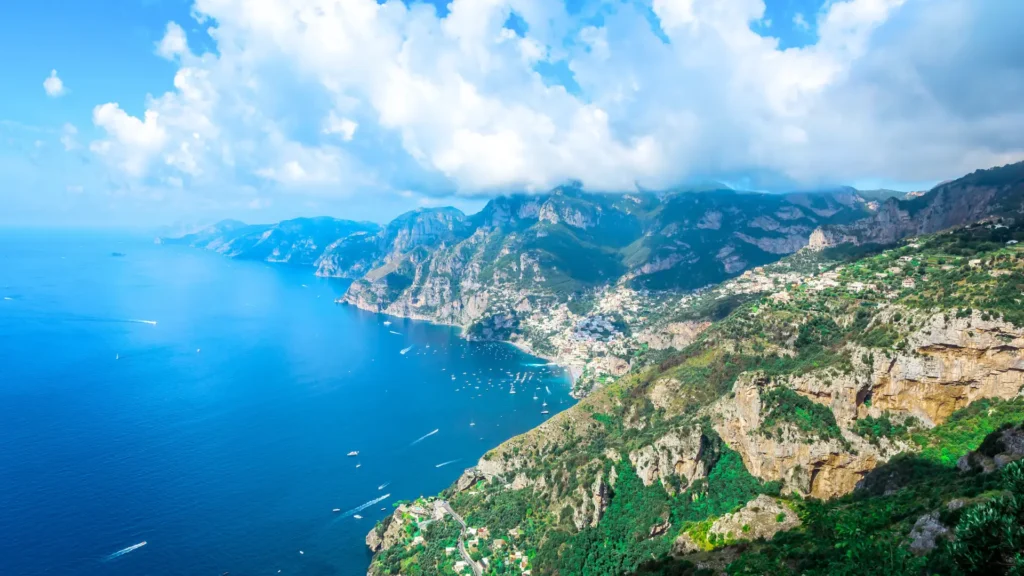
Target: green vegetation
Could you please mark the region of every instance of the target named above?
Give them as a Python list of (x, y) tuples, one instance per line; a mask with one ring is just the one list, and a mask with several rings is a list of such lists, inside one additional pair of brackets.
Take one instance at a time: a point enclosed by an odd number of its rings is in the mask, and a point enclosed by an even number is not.
[(762, 404), (767, 407), (760, 427), (762, 432), (770, 435), (773, 434), (781, 438), (783, 432), (782, 427), (786, 424), (791, 425), (809, 440), (842, 440), (842, 434), (830, 409), (812, 401), (783, 386), (777, 386), (762, 393)]
[(877, 418), (869, 416), (859, 419), (855, 423), (853, 428), (854, 432), (863, 437), (876, 446), (880, 444), (882, 438), (893, 440), (909, 440), (911, 430), (917, 426), (916, 418), (909, 417), (902, 423), (894, 423), (887, 414)]
[[(991, 456), (1005, 449), (991, 432), (1024, 422), (1024, 401), (978, 400), (931, 430), (894, 406), (862, 389), (839, 427), (829, 390), (847, 390), (885, 370), (889, 362), (921, 353), (919, 341), (935, 329), (956, 329), (972, 339), (978, 323), (1002, 319), (1016, 324), (1024, 289), (1024, 251), (1008, 241), (1024, 234), (1024, 227), (974, 226), (870, 254), (833, 268), (803, 255), (800, 266), (829, 272), (802, 282), (775, 286), (772, 296), (697, 297), (692, 308), (719, 318), (681, 352), (645, 350), (634, 358), (634, 369), (537, 431), (487, 454), (492, 464), (510, 471), (449, 499), (471, 524), (487, 525), (497, 538), (516, 530), (515, 546), (527, 556), (535, 575), (696, 574), (696, 564), (669, 558), (675, 540), (685, 533), (701, 550), (693, 559), (735, 574), (932, 574), (1015, 573), (1021, 548), (1019, 487), (1024, 477), (1016, 465), (991, 474), (958, 471), (956, 461), (971, 449)], [(802, 526), (764, 542), (741, 541), (745, 530), (719, 537), (709, 531), (716, 518), (734, 511), (761, 493), (780, 495), (780, 485), (751, 477), (740, 456), (716, 435), (721, 406), (729, 407), (734, 390), (737, 397), (759, 393), (759, 427), (751, 433), (786, 442), (836, 442), (849, 454), (855, 433), (874, 446), (906, 446), (909, 450), (866, 475), (854, 493), (829, 501), (780, 496), (800, 516)], [(921, 556), (910, 553), (909, 534), (921, 517), (932, 514), (971, 545), (940, 543), (932, 553)], [(429, 541), (422, 551), (410, 546), (388, 561), (396, 574), (406, 558), (433, 558)], [(572, 300), (575, 310), (591, 312), (587, 296)], [(511, 573), (508, 563), (493, 562), (490, 574)], [(813, 477), (817, 470), (795, 471), (794, 478)], [(987, 537), (994, 530), (1007, 535), (999, 540)]]

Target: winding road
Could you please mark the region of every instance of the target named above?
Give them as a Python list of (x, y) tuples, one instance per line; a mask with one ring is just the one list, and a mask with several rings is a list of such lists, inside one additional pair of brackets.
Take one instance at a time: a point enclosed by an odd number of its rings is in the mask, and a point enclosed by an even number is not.
[(483, 572), (481, 567), (472, 559), (465, 547), (464, 541), (467, 529), (467, 526), (462, 517), (455, 512), (447, 501), (442, 501), (441, 505), (461, 526), (460, 536), (458, 540), (458, 548), (463, 560), (470, 566), (473, 572), (474, 576), (482, 576)]

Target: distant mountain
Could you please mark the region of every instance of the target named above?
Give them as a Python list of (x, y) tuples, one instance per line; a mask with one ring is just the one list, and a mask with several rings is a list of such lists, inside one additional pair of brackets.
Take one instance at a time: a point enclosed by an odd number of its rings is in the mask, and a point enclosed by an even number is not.
[[(600, 286), (625, 284), (639, 289), (690, 290), (718, 282), (754, 266), (772, 262), (805, 246), (812, 231), (821, 225), (853, 222), (871, 214), (866, 201), (851, 191), (779, 195), (722, 190), (661, 194), (592, 194), (575, 187), (563, 187), (546, 194), (502, 196), (489, 202), (479, 214), (445, 218), (430, 242), (413, 249), (391, 244), (367, 272), (366, 256), (371, 253), (360, 240), (344, 240), (321, 260), (320, 275), (350, 275), (354, 269), (366, 275), (352, 284), (345, 301), (366, 309), (468, 326), (496, 312), (514, 309), (524, 298), (552, 298), (558, 301)], [(400, 229), (427, 217), (429, 210), (398, 219)]]
[(817, 249), (845, 244), (888, 244), (909, 236), (930, 233), (979, 220), (986, 217), (1018, 217), (1024, 207), (1024, 162), (979, 171), (955, 180), (941, 184), (922, 195), (910, 195), (905, 199), (893, 197), (885, 200), (871, 217), (848, 224), (827, 225), (816, 231), (810, 241), (811, 247)]
[(212, 250), (233, 258), (311, 266), (316, 262), (328, 245), (350, 236), (376, 232), (380, 227), (374, 223), (335, 219), (328, 217), (291, 219), (270, 225), (249, 225), (236, 220), (224, 220), (195, 232), (175, 238), (161, 238), (163, 243), (182, 244)]

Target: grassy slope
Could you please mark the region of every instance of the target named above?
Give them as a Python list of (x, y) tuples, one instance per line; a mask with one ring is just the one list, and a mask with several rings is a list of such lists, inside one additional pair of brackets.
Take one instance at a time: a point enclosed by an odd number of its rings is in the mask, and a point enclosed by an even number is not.
[[(940, 307), (955, 315), (971, 308), (1021, 324), (1019, 299), (1024, 280), (1022, 252), (1004, 243), (1011, 238), (1024, 238), (1024, 228), (974, 228), (928, 238), (919, 249), (904, 248), (870, 256), (842, 268), (839, 277), (843, 282), (870, 281), (880, 285), (878, 292), (853, 294), (839, 287), (816, 292), (790, 287), (790, 302), (759, 301), (741, 305), (682, 353), (665, 357), (591, 396), (569, 412), (553, 419), (547, 429), (517, 438), (489, 454), (490, 458), (525, 461), (524, 474), (553, 488), (542, 495), (532, 489), (510, 490), (495, 482), (453, 497), (451, 502), (472, 524), (487, 525), (494, 531), (518, 527), (523, 533), (516, 542), (531, 557), (535, 573), (582, 574), (619, 574), (641, 569), (672, 573), (686, 565), (665, 560), (673, 540), (681, 531), (699, 529), (701, 522), (730, 511), (760, 492), (775, 493), (779, 488), (752, 478), (729, 448), (713, 437), (704, 453), (711, 471), (708, 479), (687, 487), (682, 481), (672, 495), (658, 484), (644, 488), (625, 459), (614, 464), (617, 480), (606, 515), (596, 527), (577, 530), (563, 505), (580, 489), (589, 487), (596, 476), (611, 474), (612, 462), (600, 457), (611, 449), (622, 456), (671, 430), (699, 424), (699, 410), (728, 392), (739, 373), (757, 369), (779, 379), (815, 370), (850, 371), (852, 362), (839, 351), (849, 342), (879, 349), (901, 346), (903, 336), (913, 329), (912, 321), (879, 314), (880, 307), (897, 305), (909, 310)], [(894, 534), (905, 535), (916, 518), (952, 495), (972, 496), (987, 490), (992, 480), (960, 477), (951, 463), (1002, 423), (1024, 420), (1024, 408), (1018, 403), (974, 405), (934, 430), (914, 432), (912, 439), (922, 449), (917, 456), (898, 460), (889, 467), (905, 479), (907, 488), (893, 497), (865, 492), (827, 503), (793, 501), (808, 528), (777, 539), (762, 550), (776, 568), (811, 573), (856, 573), (855, 560), (865, 554), (887, 554), (910, 567), (920, 564), (907, 557)], [(810, 439), (836, 435), (834, 418), (800, 396), (780, 394), (766, 425), (793, 425)], [(404, 562), (404, 574), (414, 573), (410, 558), (437, 558), (435, 541), (424, 546), (392, 551), (378, 567), (382, 573), (393, 573)], [(668, 376), (682, 383), (669, 408), (655, 410), (646, 396), (653, 384)], [(867, 438), (911, 434), (907, 428), (890, 422), (869, 421), (858, 430)], [(913, 290), (900, 287), (905, 274), (877, 277), (913, 250), (914, 257), (903, 265), (919, 284)], [(733, 570), (755, 573), (769, 568), (740, 557)], [(669, 519), (672, 529), (650, 539), (651, 528)], [(493, 566), (490, 574), (512, 573), (510, 567)], [(968, 262), (983, 259), (984, 275)], [(426, 573), (445, 570), (443, 563), (434, 563)], [(992, 269), (1005, 269), (1004, 275), (989, 275)], [(630, 424), (640, 420), (647, 424), (642, 429)]]

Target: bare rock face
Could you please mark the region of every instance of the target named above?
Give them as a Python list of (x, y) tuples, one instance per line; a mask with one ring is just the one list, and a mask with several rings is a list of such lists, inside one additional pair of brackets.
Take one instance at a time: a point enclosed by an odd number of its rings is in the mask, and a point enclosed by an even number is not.
[(990, 473), (1018, 460), (1024, 459), (1024, 426), (1012, 426), (1001, 429), (991, 433), (977, 450), (969, 452), (960, 458), (957, 463), (957, 467), (964, 472), (979, 470), (985, 473)]
[(696, 225), (698, 229), (706, 229), (717, 230), (721, 228), (722, 220), (722, 213), (716, 210), (712, 210), (705, 213)]
[(691, 553), (701, 551), (700, 547), (687, 532), (684, 532), (679, 535), (673, 543), (671, 554), (677, 557), (684, 556)]
[(776, 499), (766, 495), (761, 495), (747, 503), (740, 511), (717, 518), (711, 527), (708, 534), (716, 534), (727, 539), (744, 540), (755, 540), (761, 537), (769, 541), (777, 532), (790, 530), (800, 525), (801, 521), (795, 512)]
[(702, 432), (698, 426), (688, 430), (677, 430), (670, 432), (653, 443), (630, 453), (629, 458), (644, 485), (649, 486), (659, 480), (669, 493), (674, 493), (675, 489), (668, 480), (673, 474), (689, 484), (698, 479), (706, 477), (708, 470), (701, 457), (705, 448), (705, 443)]
[(1024, 384), (1024, 358), (1020, 357), (1024, 344), (1024, 331), (1008, 323), (997, 320), (984, 321), (976, 311), (970, 318), (955, 318), (950, 315), (936, 314), (927, 319), (924, 326), (909, 337), (912, 352), (889, 359), (877, 353), (872, 370), (870, 395), (873, 410), (909, 413), (931, 424), (941, 424), (954, 412), (981, 398), (1009, 399), (1017, 395)]
[(596, 526), (604, 514), (610, 501), (610, 490), (608, 485), (604, 480), (600, 473), (595, 480), (591, 490), (593, 509), (593, 514), (590, 525)]
[(912, 553), (919, 556), (926, 554), (934, 549), (937, 545), (938, 540), (943, 539), (952, 540), (952, 532), (944, 525), (939, 520), (939, 514), (937, 511), (921, 517), (916, 521), (909, 535), (910, 541), (909, 547)]
[(978, 187), (959, 181), (954, 182), (938, 187), (917, 202), (917, 208), (912, 211), (908, 202), (901, 202), (894, 198), (887, 199), (872, 216), (850, 224), (820, 227), (810, 236), (809, 247), (818, 250), (845, 243), (862, 244), (870, 243), (889, 244), (909, 236), (931, 233), (969, 222), (980, 220), (993, 208), (994, 200), (1000, 191), (993, 187)]
[(403, 505), (398, 507), (392, 515), (383, 521), (384, 528), (383, 533), (379, 533), (376, 526), (366, 536), (365, 541), (370, 550), (375, 553), (380, 551), (389, 549), (401, 541), (405, 522), (403, 517), (407, 510), (407, 506)]
[(759, 431), (762, 419), (761, 388), (767, 384), (756, 375), (744, 375), (734, 385), (732, 398), (723, 399), (715, 408), (714, 427), (723, 440), (741, 455), (747, 469), (756, 477), (769, 481), (782, 480), (785, 490), (821, 498), (830, 498), (853, 491), (860, 479), (885, 459), (875, 447), (853, 435), (846, 437), (852, 443), (853, 451), (837, 440), (821, 441), (810, 441), (790, 435), (781, 439), (766, 436)]
[(808, 237), (806, 233), (794, 233), (779, 237), (753, 237), (743, 233), (738, 232), (733, 235), (742, 241), (756, 246), (767, 253), (782, 255), (789, 254), (796, 252), (808, 244)]
[(662, 327), (649, 330), (637, 335), (639, 341), (647, 344), (651, 349), (662, 350), (669, 348), (673, 348), (677, 350), (682, 350), (691, 343), (705, 330), (710, 326), (710, 322), (685, 321), (668, 323)]
[(485, 479), (484, 475), (479, 472), (474, 466), (465, 470), (456, 483), (456, 487), (457, 491), (462, 492), (470, 489), (479, 481)]

